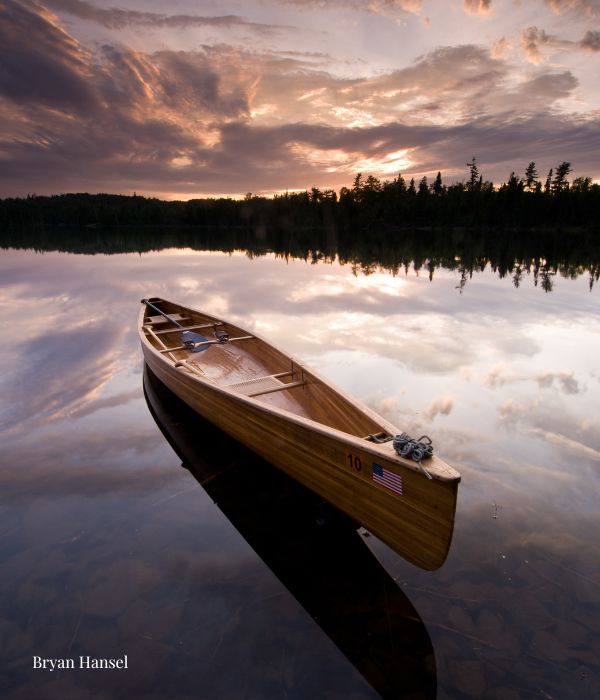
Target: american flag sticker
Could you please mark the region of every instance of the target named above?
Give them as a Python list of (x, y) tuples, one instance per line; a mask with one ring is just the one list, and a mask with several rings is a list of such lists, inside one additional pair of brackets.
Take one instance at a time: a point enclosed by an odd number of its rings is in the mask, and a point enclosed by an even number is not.
[(403, 485), (401, 476), (391, 471), (386, 469), (377, 463), (373, 463), (372, 470), (372, 477), (375, 482), (384, 487), (401, 495), (403, 494)]

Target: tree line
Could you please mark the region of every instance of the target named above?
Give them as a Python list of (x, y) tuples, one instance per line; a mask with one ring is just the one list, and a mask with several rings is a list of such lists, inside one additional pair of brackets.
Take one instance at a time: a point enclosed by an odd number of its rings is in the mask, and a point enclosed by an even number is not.
[(510, 277), (517, 288), (526, 277), (533, 278), (534, 283), (546, 292), (552, 291), (556, 278), (561, 277), (574, 279), (586, 275), (591, 289), (600, 277), (600, 237), (589, 230), (572, 231), (569, 236), (558, 230), (533, 230), (524, 235), (520, 229), (482, 230), (458, 228), (441, 232), (431, 229), (387, 230), (383, 227), (373, 229), (367, 236), (352, 230), (323, 227), (265, 230), (259, 227), (130, 227), (94, 227), (79, 229), (68, 227), (20, 231), (0, 230), (0, 248), (26, 249), (49, 252), (66, 252), (80, 254), (100, 254), (145, 253), (178, 247), (201, 251), (219, 251), (227, 254), (242, 250), (251, 258), (267, 255), (304, 260), (311, 264), (338, 262), (351, 265), (356, 274), (369, 274), (382, 270), (394, 275), (412, 271), (433, 280), (438, 269), (454, 270), (460, 273), (460, 290), (473, 275), (489, 266), (500, 278)]
[(0, 225), (6, 232), (62, 227), (124, 226), (232, 226), (287, 229), (319, 226), (368, 231), (382, 227), (387, 229), (467, 227), (472, 228), (582, 228), (596, 230), (600, 227), (600, 186), (588, 177), (577, 177), (570, 183), (571, 164), (565, 161), (550, 170), (545, 178), (539, 176), (535, 162), (529, 162), (522, 177), (512, 171), (506, 182), (497, 187), (483, 177), (474, 156), (467, 164), (469, 177), (464, 181), (446, 185), (440, 171), (431, 183), (425, 175), (417, 183), (413, 177), (407, 182), (401, 174), (392, 180), (382, 180), (372, 175), (357, 174), (350, 187), (343, 187), (339, 190), (314, 188), (301, 192), (288, 192), (269, 198), (248, 193), (242, 200), (205, 198), (186, 201), (167, 201), (139, 196), (82, 193), (0, 199)]

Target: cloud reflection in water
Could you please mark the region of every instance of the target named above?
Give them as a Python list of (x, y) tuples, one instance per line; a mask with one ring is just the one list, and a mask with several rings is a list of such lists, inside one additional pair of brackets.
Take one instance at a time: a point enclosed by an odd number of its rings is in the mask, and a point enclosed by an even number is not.
[[(331, 661), (341, 677), (349, 670), (218, 514), (212, 502), (195, 490), (146, 414), (141, 395), (141, 361), (135, 329), (139, 300), (154, 293), (202, 308), (214, 302), (234, 320), (254, 328), (381, 412), (407, 432), (431, 435), (440, 455), (456, 465), (463, 475), (453, 547), (444, 569), (425, 578), (370, 540), (424, 618), (434, 643), (441, 686), (455, 696), (470, 668), (485, 688), (513, 682), (561, 697), (580, 666), (588, 679), (572, 686), (583, 698), (591, 688), (590, 624), (597, 612), (596, 544), (592, 534), (598, 530), (598, 401), (596, 388), (597, 288), (590, 295), (586, 279), (565, 280), (548, 296), (524, 281), (518, 291), (488, 270), (475, 275), (459, 295), (457, 273), (438, 270), (433, 282), (410, 274), (379, 284), (377, 276), (356, 278), (350, 266), (307, 264), (303, 261), (186, 251), (137, 255), (83, 256), (3, 250), (4, 273), (0, 282), (0, 304), (6, 329), (0, 358), (7, 369), (3, 379), (2, 492), (11, 507), (3, 511), (3, 573), (15, 613), (3, 629), (16, 670), (33, 648), (54, 657), (67, 648), (81, 617), (76, 640), (105, 650), (117, 647), (132, 629), (140, 629), (134, 651), (156, 684), (173, 672), (163, 666), (166, 652), (178, 652), (183, 676), (198, 653), (211, 656), (221, 637), (244, 632), (244, 614), (253, 620), (244, 653), (274, 674), (291, 667), (277, 656), (282, 648), (322, 680)], [(45, 625), (32, 631), (23, 621), (32, 611)], [(368, 698), (368, 691), (353, 678), (344, 687)], [(130, 682), (139, 690), (148, 682), (136, 671)], [(73, 594), (64, 600), (65, 584)]]

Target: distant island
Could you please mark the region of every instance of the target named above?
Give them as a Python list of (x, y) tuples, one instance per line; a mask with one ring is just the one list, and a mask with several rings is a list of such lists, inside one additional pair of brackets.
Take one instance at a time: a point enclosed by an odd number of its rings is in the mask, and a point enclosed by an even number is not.
[(588, 177), (579, 177), (570, 182), (571, 163), (563, 162), (551, 170), (543, 181), (538, 177), (535, 161), (528, 164), (523, 178), (512, 172), (507, 181), (498, 187), (482, 178), (475, 157), (468, 164), (468, 180), (445, 186), (440, 171), (432, 183), (424, 176), (417, 184), (413, 178), (408, 183), (400, 174), (396, 179), (383, 181), (373, 176), (356, 175), (351, 186), (338, 190), (313, 188), (309, 191), (284, 193), (268, 197), (247, 193), (243, 199), (223, 198), (192, 199), (187, 201), (167, 201), (135, 195), (90, 194), (82, 193), (0, 199), (0, 226), (5, 232), (40, 231), (62, 227), (74, 228), (127, 226), (242, 227), (289, 230), (300, 227), (333, 227), (348, 230), (439, 228), (447, 229), (452, 227), (543, 229), (570, 228), (592, 230), (600, 229), (600, 186)]

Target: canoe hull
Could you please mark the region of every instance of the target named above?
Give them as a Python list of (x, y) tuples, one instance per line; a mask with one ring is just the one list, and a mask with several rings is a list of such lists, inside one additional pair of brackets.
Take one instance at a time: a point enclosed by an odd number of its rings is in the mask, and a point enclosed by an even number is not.
[[(422, 474), (411, 469), (400, 469), (402, 495), (396, 482), (394, 490), (376, 483), (373, 477), (373, 465), (398, 475), (397, 457), (392, 457), (390, 444), (378, 445), (335, 430), (328, 430), (319, 424), (232, 393), (181, 371), (146, 344), (142, 343), (144, 358), (151, 371), (174, 393), (199, 414), (344, 512), (412, 563), (427, 570), (439, 569), (447, 557), (453, 531), (458, 481), (429, 480)], [(386, 456), (386, 450), (390, 451), (390, 460)]]

